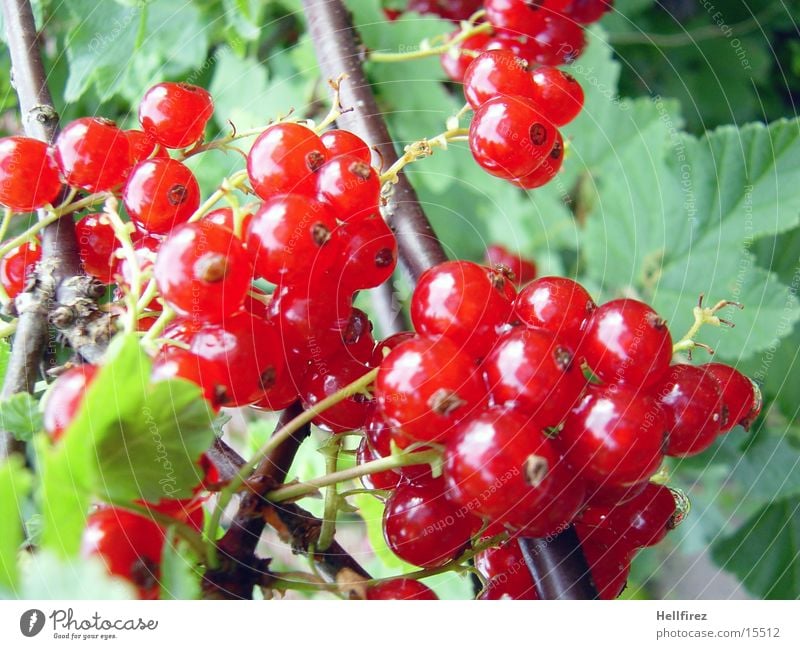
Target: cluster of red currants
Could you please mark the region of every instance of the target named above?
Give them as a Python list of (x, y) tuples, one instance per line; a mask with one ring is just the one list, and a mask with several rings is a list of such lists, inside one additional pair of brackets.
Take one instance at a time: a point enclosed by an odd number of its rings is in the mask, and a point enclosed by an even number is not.
[(442, 2), (409, 2), (409, 9), (424, 13), (432, 13), (457, 22), (467, 19), (480, 9), (485, 9), (485, 19), (492, 27), (491, 32), (480, 31), (469, 36), (441, 57), (442, 66), (449, 77), (454, 81), (462, 81), (465, 70), (476, 53), (493, 50), (502, 50), (510, 52), (530, 65), (556, 66), (570, 63), (579, 57), (585, 47), (584, 26), (597, 21), (611, 9), (614, 0), (484, 0), (481, 2), (470, 1)]
[(464, 91), (466, 99), (475, 112), (469, 131), (469, 145), (476, 162), (490, 174), (507, 180), (524, 189), (532, 189), (544, 185), (555, 177), (562, 165), (564, 153), (564, 140), (558, 128), (572, 121), (582, 109), (584, 97), (580, 84), (570, 75), (554, 67), (541, 67), (531, 71), (525, 62), (504, 49), (481, 53), (467, 68), (464, 79)]
[[(420, 278), (411, 301), (411, 316), (418, 335), (403, 334), (382, 343), (389, 351), (379, 367), (375, 393), (377, 408), (370, 414), (360, 455), (364, 461), (389, 454), (393, 448), (444, 446), (444, 476), (433, 477), (427, 468), (411, 467), (371, 476), (372, 486), (393, 490), (385, 505), (384, 530), (388, 544), (399, 557), (418, 566), (437, 567), (458, 555), (484, 526), (489, 534), (504, 530), (514, 535), (545, 537), (581, 520), (586, 535), (604, 519), (621, 520), (656, 517), (658, 530), (665, 528), (676, 506), (664, 507), (666, 491), (648, 483), (667, 455), (682, 457), (699, 453), (737, 424), (747, 426), (760, 411), (760, 397), (752, 382), (732, 367), (714, 363), (703, 366), (671, 365), (672, 339), (664, 321), (648, 306), (634, 299), (619, 299), (597, 306), (583, 287), (570, 279), (552, 277), (538, 278), (517, 292), (502, 268), (494, 269), (462, 260), (433, 267)], [(600, 592), (618, 594), (619, 569), (610, 580), (606, 545), (611, 537), (620, 539), (620, 564), (626, 569), (632, 550), (656, 543), (656, 529), (622, 531), (620, 523), (608, 523), (614, 534), (591, 533), (590, 565), (609, 580), (594, 574)]]

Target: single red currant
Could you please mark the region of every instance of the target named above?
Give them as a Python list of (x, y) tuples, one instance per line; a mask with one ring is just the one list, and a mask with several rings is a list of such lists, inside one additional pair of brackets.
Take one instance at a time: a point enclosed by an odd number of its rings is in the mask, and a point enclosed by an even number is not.
[(361, 218), (376, 210), (379, 206), (381, 186), (378, 172), (357, 157), (350, 155), (340, 155), (323, 164), (317, 172), (317, 198), (328, 205), (339, 220), (345, 221)]
[[(397, 488), (402, 481), (402, 477), (396, 472), (390, 470), (386, 470), (365, 475), (361, 477), (361, 481), (364, 488), (372, 490), (393, 490)], [(370, 447), (366, 439), (362, 439), (357, 450), (357, 464), (360, 466), (381, 458)]]
[(498, 546), (490, 548), (476, 555), (474, 560), (475, 566), (488, 580), (487, 586), (479, 598), (491, 600), (499, 599), (532, 600), (540, 599), (534, 582), (523, 556), (517, 540), (511, 539)]
[(603, 382), (625, 384), (632, 386), (652, 385), (663, 377), (668, 370), (672, 354), (672, 340), (665, 321), (647, 305), (634, 299), (617, 299), (599, 306), (592, 314), (587, 325), (580, 350), (592, 372)]
[(124, 133), (128, 141), (130, 154), (131, 165), (135, 165), (149, 157), (154, 151), (156, 144), (155, 139), (143, 131), (133, 129), (124, 131)]
[(514, 307), (506, 291), (510, 290), (513, 298), (514, 289), (509, 280), (501, 273), (468, 261), (450, 261), (438, 265), (428, 270), (419, 277), (411, 302), (410, 313), (415, 329), (422, 334), (435, 336), (441, 335), (450, 339), (465, 353), (479, 358), (484, 356), (493, 344), (501, 327), (507, 323)]
[(560, 424), (577, 402), (587, 382), (578, 363), (574, 359), (574, 352), (550, 331), (521, 328), (513, 329), (500, 337), (482, 365), (494, 403), (514, 408), (519, 412), (531, 417), (541, 426), (554, 427)]
[(712, 376), (699, 367), (683, 364), (678, 364), (671, 367), (660, 383), (654, 386), (653, 391), (663, 408), (667, 418), (669, 432), (666, 453), (671, 456), (684, 457), (697, 454), (708, 448), (720, 433), (723, 420), (723, 401), (719, 386)]
[(483, 52), (475, 58), (464, 73), (464, 94), (467, 101), (473, 109), (477, 109), (487, 101), (495, 97), (503, 95), (525, 97), (529, 97), (533, 94), (534, 86), (527, 62), (506, 49), (496, 49)]
[(476, 110), (469, 131), (469, 145), (474, 158), (479, 165), (492, 175), (507, 179), (522, 178), (532, 173), (551, 153), (557, 137), (557, 129), (547, 121), (542, 112), (532, 101), (521, 97), (497, 96), (485, 102)]
[(66, 181), (70, 186), (93, 192), (105, 191), (122, 183), (132, 163), (129, 144), (126, 135), (112, 121), (101, 118), (84, 117), (71, 122), (60, 133), (55, 142), (55, 158)]
[(644, 394), (624, 389), (620, 386), (612, 386), (605, 388), (591, 386), (577, 408), (568, 416), (561, 431), (556, 438), (556, 442), (571, 464), (589, 480), (596, 483), (608, 483), (620, 485), (631, 485), (647, 479), (658, 470), (663, 459), (668, 423), (662, 409), (655, 400)]
[(331, 129), (321, 134), (320, 139), (328, 152), (328, 158), (331, 159), (344, 155), (350, 155), (354, 156), (367, 165), (371, 164), (372, 153), (369, 147), (361, 138), (349, 131), (341, 129)]
[(374, 367), (378, 365), (371, 365), (375, 346), (375, 342), (372, 334), (373, 326), (366, 313), (359, 309), (353, 308), (349, 319), (341, 330), (341, 340), (342, 344), (341, 353), (362, 364)]
[(613, 5), (613, 0), (572, 0), (564, 12), (566, 16), (579, 23), (584, 24), (588, 24), (593, 23), (601, 19), (604, 14), (610, 11)]
[(316, 190), (316, 173), (328, 158), (328, 152), (322, 141), (311, 129), (297, 123), (283, 122), (269, 127), (256, 140), (248, 156), (247, 169), (251, 184), (257, 195), (266, 200), (277, 194), (290, 192), (313, 196)]
[[(535, 279), (537, 272), (536, 263), (510, 251), (505, 246), (498, 244), (490, 244), (486, 250), (485, 265), (497, 269), (498, 265), (501, 271), (506, 270), (505, 274), (516, 283), (517, 286), (522, 286)], [(507, 275), (510, 271), (511, 275)]]
[(369, 364), (373, 367), (379, 367), (388, 353), (401, 343), (414, 338), (415, 332), (406, 331), (393, 334), (379, 342), (373, 352), (371, 360)]
[(334, 260), (336, 252), (330, 238), (336, 227), (336, 219), (328, 206), (312, 198), (296, 194), (288, 194), (267, 200), (253, 217), (247, 229), (246, 240), (248, 252), (252, 258), (256, 274), (273, 283), (278, 283), (284, 278), (308, 275), (312, 270), (316, 272), (327, 269)]
[(521, 178), (513, 179), (511, 182), (522, 189), (528, 190), (540, 187), (551, 181), (558, 173), (562, 167), (564, 155), (564, 147), (563, 136), (557, 130), (556, 135), (556, 140), (549, 154), (543, 162), (529, 174)]
[(535, 61), (539, 64), (553, 66), (568, 64), (576, 60), (582, 53), (586, 44), (585, 36), (582, 27), (571, 19), (554, 14), (544, 18), (544, 26), (536, 30), (529, 42), (532, 48), (536, 49)]
[(485, 388), (476, 367), (469, 356), (465, 354), (452, 342), (445, 338), (418, 337), (400, 344), (382, 361), (376, 383), (376, 395), (380, 410), (396, 434), (395, 442), (403, 448), (414, 441), (445, 441), (456, 422), (486, 402)]
[(576, 345), (580, 342), (582, 333), (589, 318), (596, 306), (588, 293), (579, 283), (567, 278), (547, 276), (536, 279), (520, 291), (515, 303), (515, 314), (526, 326), (547, 329), (572, 345)]
[(234, 313), (242, 306), (252, 278), (252, 271), (247, 251), (232, 231), (207, 220), (181, 225), (173, 231), (162, 244), (158, 252), (153, 274), (162, 297), (180, 316), (204, 321), (221, 321)]
[[(310, 408), (326, 398), (336, 393), (368, 372), (368, 367), (344, 354), (340, 354), (322, 360), (309, 368), (302, 383), (300, 393), (306, 408)], [(326, 430), (336, 433), (345, 432), (362, 428), (366, 419), (370, 398), (364, 393), (356, 393), (325, 410), (312, 420), (314, 424)]]
[[(233, 210), (230, 208), (219, 208), (208, 213), (203, 219), (214, 223), (235, 232), (236, 228), (236, 223)], [(252, 212), (248, 211), (243, 211), (241, 218), (241, 230), (242, 236), (239, 238), (244, 238), (253, 216)]]
[(54, 441), (58, 441), (70, 425), (77, 414), (87, 390), (96, 376), (98, 367), (93, 365), (80, 365), (71, 368), (61, 374), (51, 387), (44, 399), (43, 418), (43, 425), (45, 430)]
[(420, 582), (412, 579), (404, 578), (396, 578), (383, 581), (375, 585), (369, 587), (366, 592), (366, 596), (367, 600), (438, 600), (437, 596), (431, 589)]
[(737, 425), (741, 425), (747, 430), (760, 413), (762, 406), (762, 397), (759, 389), (754, 382), (734, 368), (721, 363), (711, 363), (700, 366), (716, 380), (721, 393), (724, 406), (721, 433), (727, 432)]
[(340, 284), (341, 290), (351, 294), (359, 290), (373, 288), (381, 285), (390, 278), (397, 264), (398, 249), (395, 237), (391, 230), (379, 213), (375, 212), (365, 218), (342, 224), (335, 233), (335, 237), (338, 241), (339, 252)]
[(58, 166), (46, 143), (31, 138), (15, 137), (0, 138), (0, 203), (15, 212), (25, 212), (33, 210), (55, 201), (61, 189)]
[(204, 130), (213, 113), (213, 102), (211, 96), (205, 89), (186, 83), (163, 82), (155, 85), (147, 91), (139, 105), (139, 120), (143, 130), (158, 143), (168, 148), (175, 149), (183, 148), (195, 143), (203, 137)]
[(133, 168), (123, 192), (123, 199), (127, 212), (136, 226), (150, 234), (165, 234), (177, 225), (186, 222), (198, 208), (200, 203), (200, 190), (196, 179), (192, 172), (183, 164), (170, 158), (147, 159)]
[(414, 565), (429, 568), (440, 566), (459, 555), (480, 527), (480, 521), (467, 511), (458, 510), (447, 498), (443, 478), (425, 482), (401, 485), (386, 502), (383, 521), (385, 539), (389, 547), (398, 557)]
[[(546, 0), (531, 2), (524, 0), (483, 0), (487, 19), (497, 31), (504, 32), (514, 35), (526, 35), (533, 36), (543, 27), (545, 17), (550, 14), (550, 10), (545, 10), (545, 5), (549, 4)], [(557, 1), (556, 4), (564, 4)]]
[(8, 252), (0, 261), (0, 280), (9, 298), (14, 298), (25, 290), (28, 282), (42, 256), (41, 245), (38, 241), (34, 243), (30, 242), (22, 244)]
[(557, 68), (543, 65), (532, 72), (532, 84), (533, 92), (529, 95), (542, 109), (546, 117), (557, 126), (562, 126), (572, 121), (581, 111), (584, 101), (584, 95), (582, 87), (572, 75)]
[(583, 538), (579, 532), (583, 551), (591, 572), (591, 576), (597, 590), (599, 599), (610, 600), (617, 598), (625, 588), (630, 571), (630, 566), (634, 551), (627, 544), (619, 542), (609, 546), (605, 544), (594, 542), (592, 538)]
[(178, 378), (192, 382), (202, 389), (204, 398), (209, 402), (214, 409), (219, 409), (227, 400), (226, 388), (227, 380), (227, 374), (219, 364), (179, 347), (168, 345), (161, 349), (154, 359), (152, 371), (153, 381), (158, 381)]
[[(392, 453), (392, 443), (394, 434), (373, 401), (369, 409), (364, 428), (367, 445), (374, 459), (389, 457)], [(429, 464), (419, 464), (417, 465), (409, 465), (394, 469), (393, 472), (412, 482), (423, 481), (432, 478), (432, 472)], [(424, 447), (417, 450), (426, 450), (430, 447)]]
[[(491, 37), (487, 34), (483, 33), (477, 33), (465, 39), (452, 48), (441, 54), (440, 59), (442, 67), (447, 75), (452, 81), (459, 82), (465, 79), (465, 75), (470, 65), (475, 59), (475, 52), (481, 52), (488, 43)], [(453, 37), (459, 33), (459, 31), (453, 33)]]
[(113, 283), (118, 260), (115, 255), (118, 244), (114, 230), (111, 224), (103, 214), (90, 214), (78, 221), (75, 226), (76, 237), (78, 241), (80, 259), (85, 272), (93, 276), (104, 284), (109, 284)]

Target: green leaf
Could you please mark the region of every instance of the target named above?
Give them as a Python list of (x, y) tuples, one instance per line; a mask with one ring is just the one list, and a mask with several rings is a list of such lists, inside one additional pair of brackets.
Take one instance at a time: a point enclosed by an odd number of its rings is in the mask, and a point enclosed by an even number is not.
[(4, 380), (6, 374), (10, 353), (10, 345), (7, 339), (0, 339), (0, 380)]
[(202, 573), (197, 567), (199, 563), (198, 558), (189, 545), (172, 532), (169, 532), (163, 549), (160, 567), (160, 599), (187, 600), (200, 598)]
[(800, 497), (800, 451), (789, 443), (784, 435), (762, 434), (734, 464), (730, 476), (731, 482), (737, 485), (750, 504), (766, 504), (780, 499)]
[(766, 599), (796, 599), (800, 590), (800, 499), (792, 498), (778, 501), (761, 509), (733, 534), (714, 543), (711, 548), (713, 560), (723, 568), (735, 574), (754, 596)]
[(22, 519), (22, 503), (30, 491), (32, 479), (30, 473), (25, 469), (23, 457), (12, 456), (0, 463), (0, 509), (4, 516), (4, 522), (0, 527), (0, 588), (6, 588), (13, 591), (16, 586), (18, 578), (18, 563), (17, 556), (23, 540)]
[(26, 392), (19, 392), (0, 402), (0, 430), (8, 431), (19, 441), (30, 441), (34, 433), (42, 431), (42, 417), (38, 407), (38, 402), (33, 396)]

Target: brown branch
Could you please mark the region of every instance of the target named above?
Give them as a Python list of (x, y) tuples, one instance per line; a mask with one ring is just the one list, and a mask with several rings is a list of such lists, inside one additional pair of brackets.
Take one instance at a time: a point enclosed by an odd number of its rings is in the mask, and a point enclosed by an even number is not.
[[(31, 392), (39, 373), (39, 366), (46, 346), (52, 344), (48, 338), (48, 316), (60, 308), (59, 327), (74, 348), (90, 361), (99, 360), (111, 334), (110, 318), (96, 309), (96, 300), (102, 293), (95, 282), (81, 275), (78, 247), (72, 218), (63, 218), (42, 229), (42, 261), (39, 265), (33, 285), (16, 299), (14, 306), (19, 318), (2, 392), (2, 399), (23, 391)], [(26, 0), (3, 0), (2, 8), (12, 66), (12, 80), (18, 96), (22, 123), (26, 135), (51, 143), (57, 133), (58, 117), (48, 87), (30, 2)], [(0, 458), (24, 449), (7, 432), (0, 432)], [(38, 215), (41, 219), (46, 213), (40, 209)]]
[[(324, 77), (335, 79), (345, 72), (349, 77), (341, 84), (340, 97), (343, 105), (354, 109), (340, 116), (336, 121), (340, 126), (355, 133), (377, 150), (387, 167), (396, 161), (398, 156), (362, 66), (363, 56), (347, 9), (340, 0), (302, 0), (317, 55)], [(446, 255), (418, 201), (416, 192), (402, 172), (386, 207), (384, 213), (397, 238), (401, 260), (414, 280), (425, 270), (446, 260)]]
[(595, 599), (597, 594), (588, 565), (582, 551), (578, 537), (574, 527), (570, 526), (556, 535), (545, 539), (529, 538), (520, 538), (519, 543), (526, 563), (535, 581), (541, 599), (558, 599), (562, 600)]

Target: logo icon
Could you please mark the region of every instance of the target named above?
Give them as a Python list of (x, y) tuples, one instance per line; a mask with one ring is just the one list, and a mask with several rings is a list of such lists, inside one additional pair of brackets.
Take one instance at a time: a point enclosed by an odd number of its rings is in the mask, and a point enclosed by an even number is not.
[(23, 635), (27, 637), (34, 637), (42, 631), (45, 623), (45, 615), (41, 610), (35, 609), (26, 610), (21, 616), (20, 621), (20, 629)]

